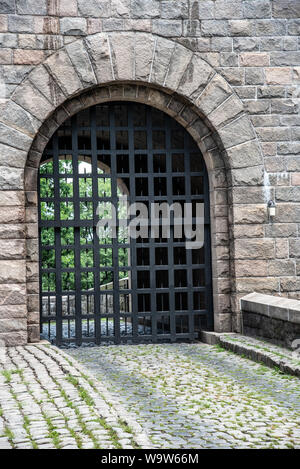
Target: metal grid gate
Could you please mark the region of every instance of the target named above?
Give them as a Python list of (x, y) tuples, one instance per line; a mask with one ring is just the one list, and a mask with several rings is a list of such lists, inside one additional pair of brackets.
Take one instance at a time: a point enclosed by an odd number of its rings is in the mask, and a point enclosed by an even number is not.
[[(197, 146), (185, 129), (164, 113), (145, 105), (130, 103), (111, 103), (92, 107), (79, 113), (65, 122), (55, 133), (44, 152), (39, 171), (40, 306), (42, 335), (59, 345), (91, 343), (152, 342), (163, 341), (192, 340), (197, 337), (199, 329), (212, 329), (212, 308), (208, 181), (205, 164)], [(181, 203), (203, 201), (205, 205), (205, 243), (203, 249), (185, 249), (185, 237), (175, 238), (172, 223), (170, 239), (153, 237), (129, 239), (123, 226), (118, 226), (116, 238), (108, 232), (99, 238), (96, 233), (97, 207), (109, 203), (115, 207), (119, 219), (124, 217), (122, 201), (126, 194), (129, 203), (142, 202), (149, 205), (153, 202)]]

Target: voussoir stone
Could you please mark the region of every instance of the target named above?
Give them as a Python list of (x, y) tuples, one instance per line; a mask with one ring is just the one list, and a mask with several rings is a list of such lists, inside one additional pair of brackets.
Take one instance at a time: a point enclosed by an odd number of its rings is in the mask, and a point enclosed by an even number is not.
[(156, 41), (153, 35), (146, 34), (140, 33), (142, 34), (137, 35), (135, 43), (135, 79), (143, 81), (148, 81), (150, 76), (151, 69), (155, 44)]
[(250, 121), (246, 115), (235, 120), (219, 130), (220, 137), (225, 148), (229, 148), (242, 143), (246, 142), (255, 138), (255, 133)]
[(30, 113), (37, 119), (41, 121), (45, 120), (48, 116), (54, 110), (54, 106), (36, 89), (33, 86), (29, 81), (26, 81), (18, 87), (13, 95), (13, 100), (25, 109)]
[(68, 55), (65, 50), (60, 50), (51, 56), (45, 61), (45, 65), (50, 71), (52, 75), (53, 75), (66, 96), (70, 96), (74, 94), (82, 89), (82, 85), (78, 76), (74, 68)]
[(170, 40), (158, 37), (156, 43), (155, 51), (153, 60), (151, 78), (151, 82), (156, 84), (163, 85), (167, 74), (169, 65), (175, 46), (175, 44)]
[(111, 59), (110, 46), (107, 34), (96, 34), (86, 38), (86, 44), (90, 59), (92, 63), (98, 82), (99, 83), (104, 83), (113, 80), (113, 73)]
[(262, 163), (263, 159), (261, 149), (257, 140), (252, 140), (249, 142), (243, 143), (234, 147), (227, 149), (226, 154), (229, 163), (229, 167), (234, 168), (246, 168), (249, 166), (254, 166)]
[(165, 81), (165, 86), (172, 89), (176, 90), (180, 83), (182, 77), (192, 57), (193, 53), (184, 47), (177, 43), (173, 53), (170, 62), (169, 67)]
[(203, 115), (207, 116), (208, 115), (228, 98), (232, 93), (232, 89), (222, 77), (216, 74), (208, 84), (199, 98), (196, 102), (197, 105), (203, 114)]
[(109, 35), (109, 39), (111, 47), (112, 58), (115, 74), (115, 78), (121, 80), (130, 80), (134, 79), (134, 70), (135, 66), (134, 59), (134, 55), (135, 35), (131, 34), (122, 33), (117, 35)]
[(240, 114), (244, 112), (244, 108), (242, 102), (234, 95), (232, 95), (222, 103), (218, 108), (211, 112), (208, 116), (209, 121), (213, 124), (213, 126), (217, 128), (225, 125), (235, 118)]
[(88, 54), (86, 50), (82, 41), (76, 41), (66, 46), (66, 50), (76, 71), (82, 82), (85, 86), (96, 84), (97, 82)]
[(29, 79), (38, 90), (55, 106), (62, 104), (66, 97), (59, 86), (57, 82), (53, 77), (43, 65), (39, 65), (29, 74)]
[(193, 101), (198, 98), (200, 94), (203, 90), (214, 72), (212, 67), (206, 62), (198, 55), (194, 54), (191, 61), (187, 67), (179, 85), (178, 92), (183, 95), (190, 98)]

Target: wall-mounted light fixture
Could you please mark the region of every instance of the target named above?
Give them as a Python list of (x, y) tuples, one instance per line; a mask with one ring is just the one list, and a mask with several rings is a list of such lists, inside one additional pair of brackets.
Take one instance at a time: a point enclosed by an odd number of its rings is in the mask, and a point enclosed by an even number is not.
[(269, 216), (270, 218), (274, 218), (276, 214), (276, 205), (275, 201), (271, 200), (269, 200), (268, 204), (268, 208)]

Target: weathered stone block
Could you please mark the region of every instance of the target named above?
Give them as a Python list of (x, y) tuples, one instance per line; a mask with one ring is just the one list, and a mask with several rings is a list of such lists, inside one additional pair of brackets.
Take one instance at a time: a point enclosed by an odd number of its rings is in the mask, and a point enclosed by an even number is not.
[(65, 94), (68, 97), (74, 94), (82, 89), (82, 86), (78, 76), (66, 52), (61, 50), (51, 56), (46, 60), (45, 65), (54, 77)]
[(167, 1), (164, 0), (160, 2), (160, 14), (161, 18), (168, 19), (181, 19), (188, 18), (189, 14), (189, 7), (188, 2), (187, 0)]
[(32, 138), (4, 124), (0, 123), (0, 143), (10, 145), (21, 150), (28, 151), (30, 147), (32, 142)]
[(12, 223), (16, 224), (17, 223), (23, 223), (24, 221), (24, 207), (19, 206), (15, 207), (10, 206), (6, 207), (1, 207), (0, 214), (0, 223), (4, 224), (8, 224)]
[(270, 54), (270, 65), (273, 66), (295, 66), (299, 64), (300, 58), (300, 51), (283, 51), (279, 52), (275, 51)]
[(98, 82), (99, 83), (103, 83), (111, 81), (113, 78), (113, 72), (110, 51), (110, 47), (107, 35), (101, 34), (97, 34), (87, 38), (86, 43), (89, 54)]
[(16, 259), (24, 259), (25, 253), (25, 244), (24, 240), (20, 240), (16, 239), (17, 240), (7, 239), (0, 239), (0, 260), (5, 259), (3, 260), (11, 259), (15, 260)]
[(258, 20), (256, 24), (256, 29), (257, 35), (262, 36), (284, 36), (286, 32), (286, 22), (283, 20)]
[(19, 15), (9, 15), (8, 20), (8, 30), (12, 32), (23, 33), (31, 33), (34, 29), (34, 21), (32, 16), (28, 16), (26, 17)]
[(297, 237), (297, 224), (293, 223), (275, 223), (271, 224), (270, 224), (265, 227), (265, 236), (271, 238), (269, 237), (284, 238)]
[(43, 65), (37, 67), (30, 73), (29, 78), (34, 85), (54, 106), (58, 106), (65, 100), (65, 96), (62, 91), (58, 84), (51, 75), (46, 69)]
[(135, 41), (135, 55), (134, 53), (135, 61), (135, 78), (142, 81), (148, 81), (150, 76), (152, 62), (153, 58), (153, 54), (155, 45), (155, 39), (147, 34), (138, 34), (138, 40)]
[(259, 49), (259, 41), (257, 38), (247, 37), (240, 37), (238, 38), (234, 38), (233, 43), (233, 50), (237, 52), (250, 51), (258, 51)]
[(16, 3), (17, 9), (17, 13), (21, 15), (47, 15), (47, 0), (17, 0)]
[(299, 35), (300, 31), (300, 19), (295, 19), (297, 20), (293, 20), (289, 21), (288, 26), (288, 34), (291, 35)]
[(258, 240), (252, 239), (248, 240), (244, 239), (235, 239), (235, 253), (234, 257), (237, 259), (270, 259), (274, 258), (274, 250), (275, 244), (273, 239), (256, 239)]
[(255, 138), (255, 134), (252, 126), (248, 117), (244, 116), (237, 119), (227, 125), (219, 130), (219, 133), (222, 140), (223, 144), (226, 149), (230, 148), (253, 139)]
[(240, 54), (240, 64), (241, 66), (250, 67), (258, 67), (269, 66), (270, 62), (270, 57), (268, 53), (264, 52), (244, 52)]
[(217, 128), (221, 126), (225, 125), (235, 118), (240, 114), (244, 112), (244, 109), (241, 101), (234, 95), (232, 95), (216, 109), (210, 114), (208, 118), (213, 125)]
[(243, 2), (243, 9), (244, 17), (247, 18), (270, 18), (272, 13), (271, 8), (270, 1), (268, 0), (247, 0)]
[[(26, 284), (0, 284), (0, 305), (3, 310), (3, 314), (0, 313), (0, 316), (4, 317), (4, 312), (6, 317), (26, 317)], [(4, 309), (7, 308), (7, 310)]]
[(254, 272), (256, 277), (265, 277), (269, 274), (268, 273), (267, 261), (263, 260), (239, 260), (235, 261), (235, 275), (238, 277), (252, 277)]
[(286, 141), (290, 140), (289, 130), (288, 128), (276, 127), (267, 128), (269, 127), (264, 127), (260, 128), (258, 127), (257, 126), (256, 131), (261, 140), (266, 142), (281, 141)]
[(201, 25), (202, 34), (205, 38), (205, 36), (209, 37), (220, 36), (229, 36), (228, 31), (229, 29), (227, 20), (202, 20)]
[(66, 50), (76, 71), (84, 86), (91, 86), (97, 83), (97, 79), (96, 78), (90, 61), (89, 56), (84, 46), (83, 42), (77, 41), (66, 46)]
[(201, 0), (203, 1), (198, 2), (198, 13), (199, 19), (213, 19), (214, 17), (214, 12), (215, 2), (211, 0)]
[(27, 81), (25, 83), (19, 86), (13, 96), (13, 100), (18, 104), (29, 112), (33, 116), (40, 121), (44, 121), (53, 110), (53, 107), (45, 97), (41, 94)]
[(234, 223), (250, 224), (257, 223), (265, 223), (267, 219), (267, 210), (265, 205), (247, 205), (241, 204), (243, 205), (237, 205), (233, 207), (233, 213)]
[(265, 82), (265, 78), (264, 69), (262, 68), (249, 68), (245, 70), (245, 83), (248, 85), (255, 85), (264, 84)]
[(124, 33), (110, 36), (110, 40), (115, 76), (117, 79), (132, 80), (134, 79), (134, 70), (135, 66), (134, 59), (134, 53), (135, 35), (128, 33)]
[[(87, 33), (87, 23), (85, 18), (84, 18), (65, 17), (60, 20), (60, 27), (61, 33), (70, 36), (85, 36)], [(89, 4), (89, 1), (84, 3)]]
[(276, 199), (280, 202), (300, 202), (300, 187), (277, 187), (276, 190)]
[(193, 53), (189, 51), (184, 47), (178, 44), (177, 44), (171, 57), (167, 74), (165, 80), (165, 86), (171, 89), (176, 90), (178, 87), (190, 61), (192, 57)]
[[(233, 187), (231, 192), (231, 196), (229, 199), (230, 203), (235, 204), (248, 204), (251, 200), (251, 204), (255, 204), (256, 207), (258, 203), (259, 204), (264, 204), (265, 209), (266, 211), (265, 202), (265, 197), (263, 187), (247, 187), (246, 191), (244, 187)], [(258, 213), (260, 213), (260, 207), (258, 207)]]
[(0, 165), (0, 189), (3, 190), (18, 190), (23, 189), (24, 185), (24, 173), (23, 169), (16, 168), (12, 168), (7, 166), (3, 166), (2, 168)]
[(275, 278), (271, 277), (247, 277), (241, 278), (236, 279), (236, 291), (239, 293), (257, 292), (266, 293), (275, 293), (279, 291), (279, 280)]
[(153, 33), (156, 34), (167, 37), (178, 37), (182, 35), (182, 22), (179, 20), (170, 20), (158, 19), (154, 19), (153, 22)]
[(160, 16), (160, 2), (157, 0), (132, 0), (131, 5), (131, 12), (133, 17), (140, 18), (156, 18)]
[(21, 132), (26, 133), (32, 137), (34, 137), (38, 130), (41, 124), (39, 120), (37, 119), (23, 108), (18, 105), (13, 101), (10, 100), (5, 107), (2, 112), (0, 117), (1, 121), (7, 125), (11, 125), (18, 129)]
[(0, 343), (8, 347), (24, 345), (27, 343), (27, 331), (15, 331), (11, 333), (4, 333), (0, 332)]
[(259, 166), (249, 167), (245, 168), (233, 169), (229, 172), (228, 176), (230, 181), (233, 186), (246, 186), (250, 185), (255, 186), (263, 184), (263, 166), (261, 165)]
[(28, 333), (28, 342), (31, 343), (35, 343), (40, 341), (40, 330), (39, 325), (28, 325), (27, 331)]
[(25, 318), (16, 318), (2, 319), (0, 316), (0, 333), (4, 333), (18, 331), (22, 331), (27, 330), (27, 319)]
[(25, 283), (25, 260), (0, 260), (0, 283)]
[(179, 93), (191, 98), (193, 100), (199, 97), (200, 93), (205, 87), (210, 78), (213, 74), (213, 68), (209, 65), (202, 59), (198, 55), (194, 55), (183, 76), (180, 84), (178, 90)]
[(300, 4), (298, 0), (273, 0), (272, 5), (272, 9), (273, 17), (276, 18), (299, 18), (300, 16)]
[(228, 98), (232, 94), (232, 90), (223, 78), (217, 75), (209, 82), (209, 83), (203, 92), (200, 97), (196, 102), (197, 105), (203, 114), (204, 115), (208, 115)]
[(0, 166), (8, 166), (18, 168), (24, 168), (26, 160), (26, 152), (23, 151), (4, 144), (0, 143)]
[(254, 22), (246, 19), (242, 19), (244, 20), (229, 20), (229, 34), (233, 36), (252, 36), (254, 32), (255, 25)]
[(295, 261), (289, 259), (287, 260), (275, 260), (269, 261), (268, 268), (268, 275), (271, 276), (276, 276), (280, 277), (285, 276), (292, 276), (296, 275), (296, 270)]

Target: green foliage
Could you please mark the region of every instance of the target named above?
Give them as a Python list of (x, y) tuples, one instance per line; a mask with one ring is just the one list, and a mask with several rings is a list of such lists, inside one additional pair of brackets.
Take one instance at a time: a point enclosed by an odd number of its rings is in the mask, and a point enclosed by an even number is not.
[[(55, 192), (53, 172), (53, 161), (47, 161), (40, 166), (40, 174), (44, 176), (40, 178), (40, 197), (48, 199), (40, 202), (41, 220), (54, 220), (57, 215), (62, 220), (74, 220), (73, 185), (73, 165), (71, 160), (59, 160), (59, 198), (64, 199), (59, 201), (60, 214), (55, 214), (54, 198)], [(107, 229), (103, 228), (101, 232), (99, 254), (100, 262), (100, 286), (113, 281), (113, 271), (103, 271), (101, 267), (113, 267), (113, 254), (111, 234)], [(56, 235), (60, 238), (61, 246), (60, 262), (63, 269), (70, 268), (77, 269), (74, 245), (74, 227), (61, 227)], [(55, 229), (50, 227), (43, 227), (40, 234), (42, 247), (41, 254), (43, 269), (54, 269), (57, 261), (55, 250)], [(80, 242), (81, 248), (79, 257), (81, 267), (92, 268), (94, 264), (93, 241), (94, 234), (92, 227), (80, 227)], [(84, 177), (79, 177), (79, 198), (93, 197), (93, 189), (92, 178), (87, 176), (85, 171), (87, 163), (78, 161), (79, 175)], [(98, 177), (98, 197), (111, 197), (111, 179), (107, 177)], [(94, 218), (92, 201), (80, 200), (80, 220), (90, 220)], [(56, 277), (54, 272), (42, 274), (42, 291), (56, 291)], [(75, 272), (62, 272), (62, 291), (75, 290)], [(84, 271), (81, 275), (81, 289), (94, 289), (94, 273)], [(129, 263), (129, 249), (118, 249), (119, 267), (126, 267)], [(110, 204), (105, 202), (100, 203), (101, 207), (99, 214), (100, 218), (108, 218), (112, 216)], [(127, 207), (121, 200), (117, 207), (119, 217), (125, 218)], [(118, 242), (127, 242), (127, 233), (121, 227), (118, 234)], [(121, 279), (127, 276), (128, 272), (120, 271), (119, 278)], [(118, 188), (118, 197), (122, 196), (122, 191)]]

